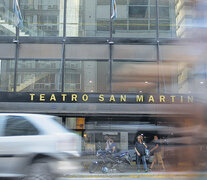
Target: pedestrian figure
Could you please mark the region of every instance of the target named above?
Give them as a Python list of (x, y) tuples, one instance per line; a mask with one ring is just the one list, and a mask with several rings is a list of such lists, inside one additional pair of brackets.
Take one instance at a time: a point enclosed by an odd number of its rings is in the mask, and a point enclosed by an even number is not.
[(112, 153), (116, 153), (117, 152), (117, 148), (116, 144), (112, 138), (109, 139), (110, 143), (110, 150)]
[(158, 162), (158, 164), (161, 164), (163, 169), (165, 170), (164, 162), (163, 161), (162, 157), (161, 150), (160, 146), (158, 142), (158, 136), (154, 136), (154, 138), (153, 142), (154, 146), (150, 151), (151, 152), (155, 153), (154, 154), (153, 160), (151, 165), (150, 170), (151, 170), (156, 162)]
[(143, 142), (143, 136), (139, 135), (138, 137), (137, 135), (137, 141), (135, 145), (135, 150), (137, 157), (137, 162), (138, 172), (140, 172), (140, 166), (141, 160), (142, 160), (144, 167), (145, 172), (149, 171), (147, 170), (147, 166), (146, 159), (145, 154), (146, 156), (145, 151), (147, 147)]
[(104, 136), (106, 141), (105, 146), (105, 150), (108, 151), (110, 150), (110, 138), (108, 134), (107, 134)]

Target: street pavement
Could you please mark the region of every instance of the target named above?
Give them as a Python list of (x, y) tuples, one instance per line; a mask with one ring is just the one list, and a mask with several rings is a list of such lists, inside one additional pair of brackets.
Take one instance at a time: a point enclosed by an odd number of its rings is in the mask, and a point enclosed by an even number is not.
[(94, 174), (86, 173), (79, 173), (68, 175), (64, 177), (57, 179), (60, 180), (81, 180), (79, 179), (88, 180), (95, 180), (93, 179), (102, 180), (106, 180), (110, 179), (117, 180), (133, 180), (137, 179), (146, 180), (159, 180), (157, 179), (166, 180), (207, 180), (207, 172), (154, 172), (142, 173), (138, 173), (132, 172), (134, 173), (109, 173), (105, 174), (99, 173)]
[[(206, 180), (206, 176), (205, 178), (193, 178), (189, 177), (191, 178), (187, 177), (189, 178), (184, 177), (176, 178), (172, 177), (168, 178), (169, 177), (164, 178), (152, 177), (143, 177), (138, 179), (143, 180), (161, 180), (159, 179), (164, 180)], [(84, 180), (95, 180), (93, 179), (102, 180), (112, 180), (110, 179), (117, 180), (136, 180), (139, 178), (121, 178), (123, 179), (117, 178), (84, 178)], [(57, 180), (77, 180), (77, 178), (60, 178)], [(79, 177), (78, 180), (80, 180)]]

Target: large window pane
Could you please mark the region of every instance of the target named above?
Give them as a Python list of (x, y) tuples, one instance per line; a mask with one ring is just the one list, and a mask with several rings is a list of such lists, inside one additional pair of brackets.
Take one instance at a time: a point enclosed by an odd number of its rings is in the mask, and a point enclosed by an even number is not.
[(109, 31), (110, 27), (109, 26), (109, 20), (97, 20), (97, 31), (102, 32), (104, 32)]
[[(185, 43), (187, 44), (167, 45), (160, 45), (160, 57), (162, 60), (160, 71), (160, 82), (161, 92), (178, 93), (184, 94), (195, 93), (201, 93), (205, 94), (206, 92), (207, 67), (205, 62), (206, 52), (205, 48), (207, 43)], [(203, 59), (204, 61), (200, 60)]]
[[(170, 25), (170, 21), (168, 20), (160, 20), (159, 23), (159, 30), (170, 31), (171, 27)], [(160, 33), (161, 33), (161, 32), (160, 31)], [(163, 31), (163, 33), (164, 33), (164, 32)]]
[(129, 4), (132, 5), (147, 5), (149, 0), (129, 0)]
[(19, 91), (59, 91), (61, 86), (61, 74), (60, 69), (61, 65), (61, 61), (38, 60), (37, 60), (19, 60), (18, 62), (17, 81), (17, 85), (16, 90)]
[(0, 3), (0, 36), (15, 36), (16, 32), (16, 28), (13, 26), (14, 24), (12, 5), (11, 1), (7, 0), (1, 0)]
[(153, 8), (155, 8), (155, 5), (151, 6), (151, 5), (150, 1), (146, 0), (138, 0), (140, 1), (135, 0), (131, 0), (127, 2), (129, 3), (127, 4), (121, 5), (117, 4), (117, 10), (118, 12), (117, 19), (113, 21), (113, 32), (112, 36), (115, 37), (119, 37), (132, 38), (130, 37), (137, 38), (154, 38), (156, 33), (156, 31), (155, 30), (150, 28), (150, 21), (151, 19), (155, 19), (155, 12)]
[(130, 92), (139, 93), (137, 92), (144, 93), (155, 93), (157, 92), (158, 78), (158, 70), (157, 65), (156, 63), (132, 62), (123, 62), (115, 61), (113, 62), (112, 71), (112, 88), (113, 92)]
[(127, 5), (127, 0), (118, 0), (117, 3), (117, 5)]
[(148, 30), (148, 21), (146, 20), (130, 20), (129, 23), (129, 30)]
[[(97, 4), (100, 5), (110, 5), (111, 0), (97, 0)], [(118, 0), (115, 2), (119, 5), (126, 5), (127, 4), (127, 0)]]
[(148, 17), (148, 13), (147, 6), (139, 6), (141, 7), (137, 6), (129, 6), (129, 18), (147, 18)]
[(151, 18), (155, 19), (156, 17), (156, 7), (155, 6), (151, 6), (150, 11), (150, 18), (153, 19)]
[(156, 46), (148, 45), (114, 45), (113, 49), (112, 58), (120, 60), (120, 59), (125, 60), (135, 60), (156, 61)]
[(200, 61), (197, 66), (196, 61), (201, 58), (201, 53), (203, 58), (206, 55), (205, 50), (201, 47), (205, 47), (205, 44), (201, 44), (197, 43), (195, 44), (191, 44), (187, 43), (189, 44), (169, 45), (164, 45), (160, 46), (160, 58), (162, 59), (162, 63), (160, 65), (160, 87), (161, 92), (168, 93), (195, 93), (202, 92), (205, 85), (204, 84), (206, 77), (205, 68), (205, 63), (204, 63)]
[(207, 85), (206, 87), (207, 77), (207, 63), (204, 62), (196, 64), (194, 68), (193, 67), (192, 71), (188, 73), (189, 77), (188, 77), (190, 81), (191, 79), (191, 84), (189, 85), (188, 86), (189, 93), (197, 93), (206, 94), (206, 89)]
[(97, 4), (100, 5), (109, 5), (111, 0), (97, 0)]
[(20, 34), (22, 36), (39, 36), (43, 37), (48, 36), (62, 36), (63, 34), (63, 23), (64, 5), (64, 1), (62, 0), (46, 0), (42, 1), (34, 0), (22, 0), (20, 5), (23, 19), (24, 21), (24, 27)]
[(206, 69), (205, 64), (199, 65), (198, 66), (186, 61), (163, 61), (159, 68), (160, 72), (159, 73), (160, 77), (159, 81), (160, 87), (160, 92), (162, 93), (166, 93), (173, 94), (171, 93), (178, 94), (182, 94), (201, 93), (205, 93), (206, 91), (205, 80), (206, 82)]
[(21, 44), (20, 48), (19, 49), (19, 57), (22, 58), (31, 58), (38, 59), (48, 58), (55, 59), (60, 59), (62, 56), (62, 45), (60, 44), (38, 44), (32, 43), (34, 44)]
[(66, 51), (65, 55), (66, 59), (87, 59), (85, 60), (92, 59), (96, 59), (94, 60), (101, 59), (109, 59), (109, 49), (108, 45), (99, 44), (101, 45), (95, 44), (69, 44), (71, 45), (66, 45), (65, 51)]
[(67, 8), (66, 29), (66, 35), (68, 36), (81, 37), (109, 37), (110, 15), (110, 6), (109, 1), (104, 1), (100, 0), (96, 1), (80, 0), (69, 0), (71, 1), (67, 1)]
[[(178, 0), (176, 4), (175, 3), (176, 22), (176, 35), (180, 38), (190, 38), (194, 37), (195, 39), (195, 35), (196, 33), (197, 37), (198, 38), (202, 38), (203, 34), (206, 34), (206, 9), (206, 0), (192, 1), (193, 0), (185, 1)], [(197, 36), (201, 36), (202, 37), (199, 37)]]
[(109, 66), (108, 61), (71, 61), (67, 60), (65, 63), (64, 87), (65, 87), (64, 91), (67, 92), (108, 92), (109, 90)]
[(159, 15), (159, 37), (162, 38), (175, 38), (176, 36), (176, 19), (175, 6), (176, 8), (175, 1), (173, 0), (165, 0), (167, 1), (162, 0), (158, 0), (159, 8), (158, 7), (159, 13), (158, 11)]
[(169, 19), (169, 7), (159, 7), (159, 18), (161, 19), (165, 18), (163, 19)]
[[(170, 0), (158, 0), (160, 6), (161, 5), (168, 6), (169, 5), (169, 1), (172, 1)], [(152, 0), (150, 1), (154, 1), (156, 0)]]
[(4, 60), (0, 59), (0, 91), (13, 91), (14, 79), (14, 68), (15, 60)]
[(127, 21), (125, 20), (117, 20), (115, 21), (114, 22), (114, 29), (117, 30), (127, 30)]
[(157, 26), (156, 25), (156, 20), (151, 20), (150, 23), (150, 29), (152, 30), (156, 30)]
[[(172, 61), (163, 61), (159, 66), (159, 75), (160, 93), (179, 93), (179, 88), (183, 89), (182, 88), (182, 82), (179, 86), (178, 80), (179, 74), (180, 72), (182, 75), (182, 69), (179, 73), (178, 71), (178, 63), (176, 63)], [(184, 82), (186, 80), (185, 78)], [(187, 92), (182, 92), (185, 93)]]
[(16, 50), (15, 44), (13, 44), (9, 43), (11, 44), (6, 43), (8, 44), (2, 43), (0, 45), (0, 58), (8, 58), (12, 59), (15, 58), (15, 48)]

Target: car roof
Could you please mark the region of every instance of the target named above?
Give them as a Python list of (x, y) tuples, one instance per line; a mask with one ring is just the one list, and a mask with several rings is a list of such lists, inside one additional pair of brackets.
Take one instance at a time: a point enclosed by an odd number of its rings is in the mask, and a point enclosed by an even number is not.
[(55, 117), (56, 116), (40, 114), (24, 113), (0, 113), (0, 116), (22, 116), (28, 119), (32, 120), (32, 122), (33, 124), (44, 132), (51, 133), (64, 132), (68, 131), (54, 119)]
[(42, 114), (38, 114), (26, 113), (0, 113), (0, 116), (7, 116), (11, 115), (22, 116), (34, 117), (38, 117), (40, 116), (47, 117), (45, 116), (50, 117), (55, 117), (51, 115)]

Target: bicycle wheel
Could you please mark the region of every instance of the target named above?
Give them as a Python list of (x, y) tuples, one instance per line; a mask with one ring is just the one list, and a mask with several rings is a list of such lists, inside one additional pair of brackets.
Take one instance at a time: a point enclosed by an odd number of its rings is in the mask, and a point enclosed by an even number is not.
[(89, 167), (89, 171), (90, 173), (94, 173), (98, 170), (99, 164), (96, 162), (92, 162)]

